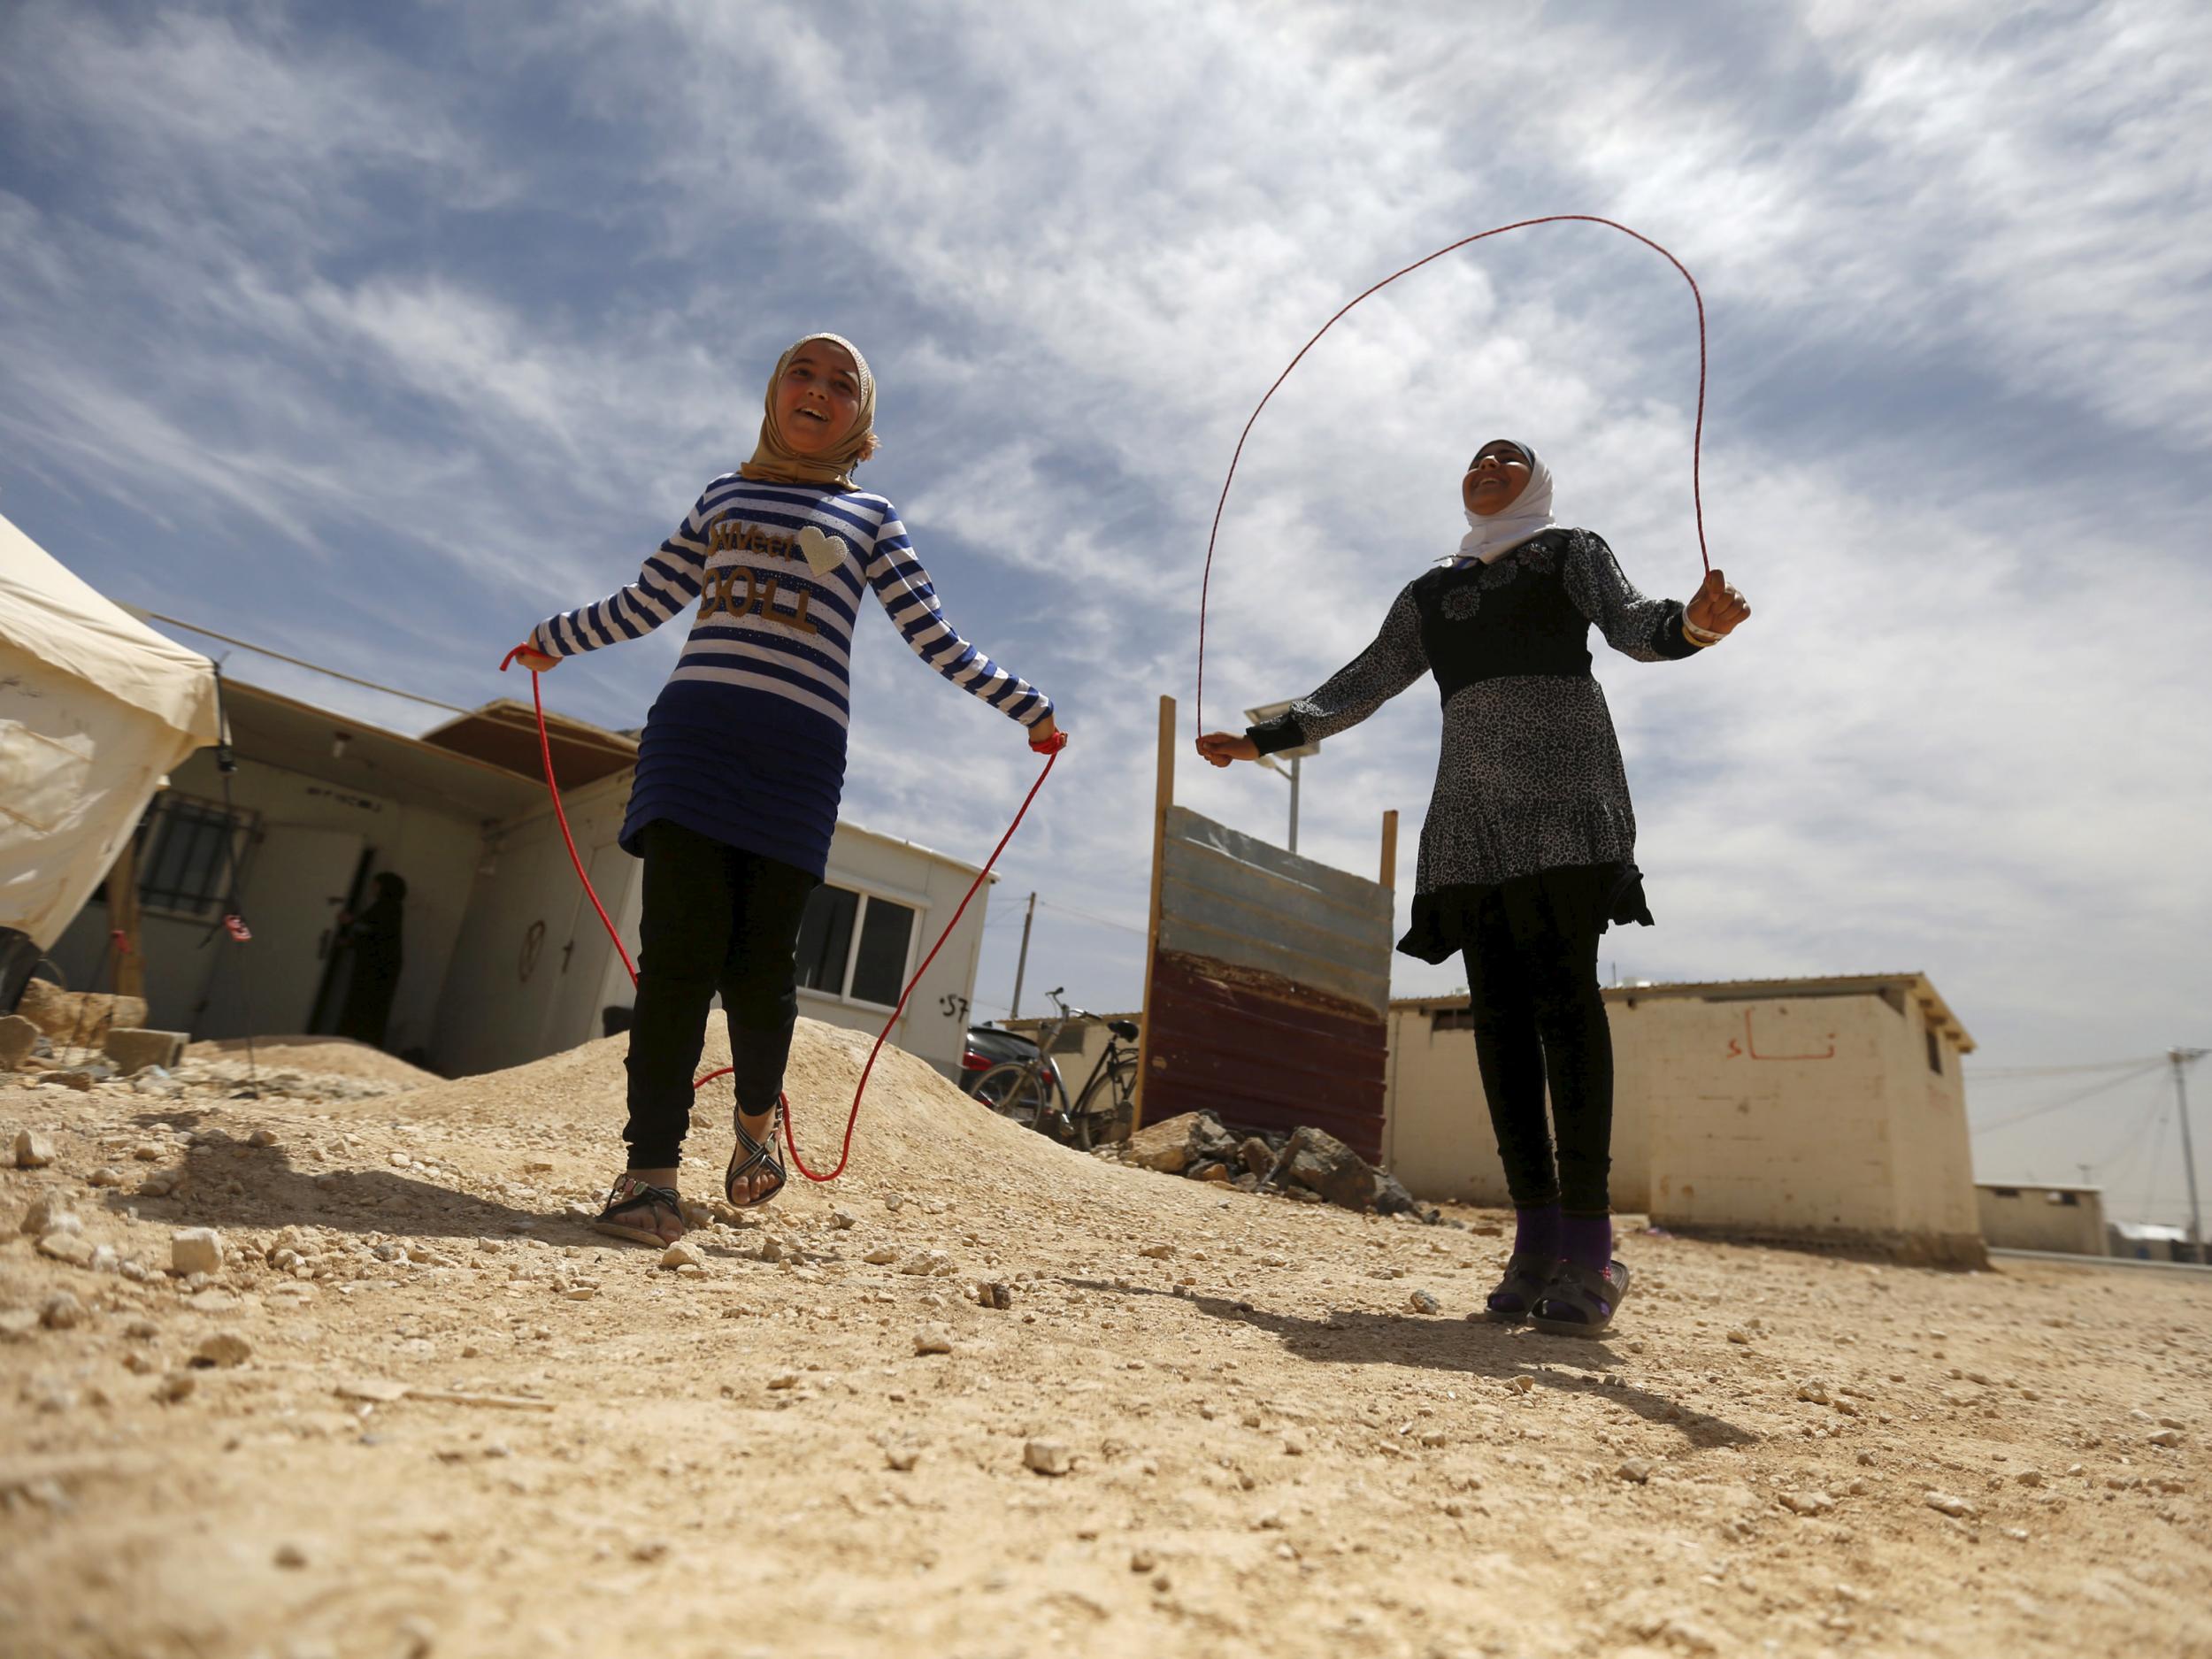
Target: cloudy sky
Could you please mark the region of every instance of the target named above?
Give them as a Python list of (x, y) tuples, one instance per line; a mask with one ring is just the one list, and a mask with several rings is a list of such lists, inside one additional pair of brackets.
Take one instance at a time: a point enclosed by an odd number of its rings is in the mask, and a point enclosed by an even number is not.
[[(1703, 499), (1714, 557), (1758, 607), (1737, 641), (1688, 664), (1600, 664), (1627, 751), (1658, 927), (1608, 937), (1607, 972), (1653, 980), (1925, 969), (1979, 1041), (1984, 1069), (2096, 1064), (2212, 1041), (2212, 702), (2202, 649), (2212, 497), (2212, 12), (2185, 0), (2093, 4), (1808, 0), (1689, 5), (678, 4), (146, 6), (30, 0), (0, 8), (0, 511), (111, 595), (464, 705), (516, 692), (492, 666), (537, 617), (605, 594), (751, 444), (766, 369), (797, 333), (834, 327), (870, 354), (887, 447), (863, 480), (898, 503), (959, 626), (1056, 697), (1077, 741), (1003, 867), (978, 995), (987, 1012), (1010, 995), (1021, 895), (1042, 895), (1027, 983), (1117, 1009), (1139, 995), (1156, 697), (1175, 695), (1188, 738), (1204, 537), (1239, 427), (1292, 352), (1351, 293), (1445, 242), (1513, 219), (1568, 211), (1617, 217), (1671, 247), (1701, 281), (1712, 326)], [(1316, 349), (1257, 425), (1225, 518), (1210, 612), (1207, 725), (1312, 687), (1365, 642), (1396, 588), (1457, 541), (1456, 473), (1482, 438), (1523, 435), (1552, 462), (1563, 518), (1601, 530), (1647, 591), (1683, 595), (1699, 574), (1689, 487), (1697, 340), (1687, 290), (1655, 254), (1600, 227), (1555, 225), (1479, 243), (1371, 300)], [(933, 680), (879, 622), (859, 641), (849, 817), (979, 858), (1034, 772), (1013, 727)], [(1984, 1176), (2105, 1179), (2121, 1214), (2179, 1215), (2183, 1191), (2163, 1074), (2147, 1069), (1988, 1078), (1971, 1102), (1978, 1135)], [(1408, 880), (1439, 728), (1427, 682), (1307, 764), (1302, 850), (1368, 871), (1385, 805), (1406, 815)], [(615, 726), (638, 724), (679, 645), (673, 631), (549, 679), (556, 706)], [(1211, 774), (1183, 752), (1181, 798), (1244, 829), (1279, 836), (1287, 791), (1257, 768)], [(240, 655), (242, 676), (407, 731), (439, 716)], [(1400, 995), (1451, 990), (1455, 972), (1399, 960)]]

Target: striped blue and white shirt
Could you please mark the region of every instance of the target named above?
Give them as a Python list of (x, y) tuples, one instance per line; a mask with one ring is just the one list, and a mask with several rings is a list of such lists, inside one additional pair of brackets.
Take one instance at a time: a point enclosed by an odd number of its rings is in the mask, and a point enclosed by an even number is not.
[(891, 503), (879, 495), (826, 487), (750, 480), (731, 472), (711, 481), (677, 531), (644, 561), (637, 580), (597, 603), (547, 618), (532, 631), (532, 646), (557, 658), (643, 635), (698, 603), (687, 644), (647, 723), (622, 842), (634, 851), (636, 833), (655, 818), (672, 818), (711, 838), (822, 873), (841, 787), (850, 695), (849, 657), (864, 588), (871, 589), (909, 647), (940, 674), (1028, 727), (1054, 712), (1049, 698), (976, 649), (949, 622)]

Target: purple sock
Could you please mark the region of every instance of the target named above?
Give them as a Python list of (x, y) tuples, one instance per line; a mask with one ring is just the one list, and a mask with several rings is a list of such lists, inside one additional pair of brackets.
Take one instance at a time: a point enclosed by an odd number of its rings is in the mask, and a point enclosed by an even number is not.
[(1556, 1202), (1538, 1208), (1516, 1210), (1517, 1228), (1511, 1253), (1535, 1255), (1548, 1261), (1558, 1259), (1560, 1254), (1562, 1212)]
[(1584, 1265), (1601, 1273), (1606, 1271), (1612, 1258), (1613, 1236), (1609, 1216), (1562, 1216), (1559, 1225), (1559, 1254), (1563, 1259)]

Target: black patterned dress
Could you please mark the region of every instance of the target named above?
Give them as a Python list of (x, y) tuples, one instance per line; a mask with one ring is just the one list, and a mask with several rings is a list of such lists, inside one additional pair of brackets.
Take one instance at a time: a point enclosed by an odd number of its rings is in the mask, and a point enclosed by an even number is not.
[(1420, 843), (1411, 927), (1398, 949), (1425, 961), (1443, 963), (1470, 943), (1474, 908), (1489, 890), (1541, 887), (1553, 904), (1587, 913), (1594, 922), (1652, 922), (1634, 861), (1635, 822), (1620, 749), (1586, 640), (1594, 624), (1616, 649), (1641, 661), (1680, 660), (1698, 653), (1683, 631), (1683, 604), (1644, 596), (1629, 582), (1602, 537), (1584, 529), (1551, 529), (1486, 564), (1463, 563), (1426, 572), (1401, 591), (1368, 649), (1282, 716), (1247, 731), (1263, 754), (1322, 740), (1354, 726), (1427, 672), (1433, 672), (1442, 699), (1443, 734), (1436, 780)]

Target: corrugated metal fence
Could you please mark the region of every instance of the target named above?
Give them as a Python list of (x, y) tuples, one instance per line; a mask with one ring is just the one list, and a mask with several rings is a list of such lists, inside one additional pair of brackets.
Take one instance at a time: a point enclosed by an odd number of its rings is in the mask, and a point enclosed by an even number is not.
[(1327, 1130), (1373, 1162), (1381, 1159), (1393, 906), (1391, 889), (1251, 838), (1180, 806), (1165, 803), (1159, 831), (1157, 916), (1148, 985), (1143, 1118), (1155, 1122), (1187, 1110), (1210, 1110), (1233, 1126), (1286, 1129), (1306, 1124)]

